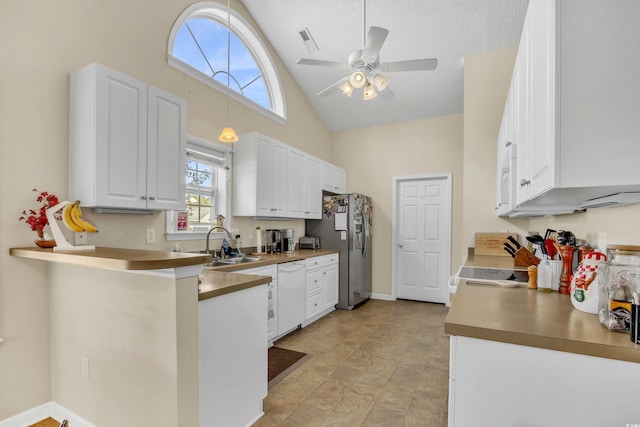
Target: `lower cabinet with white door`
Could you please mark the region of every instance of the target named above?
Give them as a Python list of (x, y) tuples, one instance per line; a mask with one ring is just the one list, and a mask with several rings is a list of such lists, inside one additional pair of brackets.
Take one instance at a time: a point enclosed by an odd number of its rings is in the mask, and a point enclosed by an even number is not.
[(306, 317), (303, 326), (305, 326), (333, 311), (338, 301), (338, 277), (339, 253), (306, 259)]

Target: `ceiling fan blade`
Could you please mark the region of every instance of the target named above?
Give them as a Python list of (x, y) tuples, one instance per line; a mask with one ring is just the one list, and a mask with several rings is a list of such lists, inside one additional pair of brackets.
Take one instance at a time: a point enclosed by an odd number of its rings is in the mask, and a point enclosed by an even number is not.
[(389, 32), (387, 29), (380, 27), (372, 26), (369, 30), (368, 34), (366, 38), (365, 45), (363, 50), (362, 57), (371, 62), (375, 61), (381, 48), (384, 43)]
[(387, 87), (385, 90), (378, 92), (378, 96), (382, 101), (386, 101), (394, 97), (395, 95), (391, 90), (391, 89)]
[(437, 68), (438, 60), (434, 58), (430, 59), (409, 60), (383, 63), (377, 68), (383, 72), (411, 71), (433, 70)]
[(346, 82), (349, 80), (349, 76), (346, 76), (331, 85), (325, 89), (317, 93), (317, 96), (327, 96), (334, 92), (338, 89)]
[(321, 66), (342, 69), (346, 69), (350, 71), (351, 67), (349, 64), (340, 62), (330, 61), (311, 59), (305, 58), (301, 58), (296, 61), (297, 64), (306, 65)]

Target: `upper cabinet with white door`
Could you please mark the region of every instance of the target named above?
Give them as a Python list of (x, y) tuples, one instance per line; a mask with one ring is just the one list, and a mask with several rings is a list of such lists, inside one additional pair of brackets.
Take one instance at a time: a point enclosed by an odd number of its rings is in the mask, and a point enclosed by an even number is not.
[(520, 96), (511, 109), (521, 127), (513, 135), (517, 149), (515, 202), (513, 210), (551, 213), (560, 206), (577, 209), (588, 200), (623, 192), (640, 191), (640, 177), (634, 168), (640, 149), (636, 136), (640, 134), (640, 111), (637, 107), (637, 100), (640, 95), (640, 82), (635, 71), (640, 65), (636, 42), (640, 36), (640, 3), (635, 0), (606, 1), (602, 0), (538, 0), (530, 2), (514, 72), (510, 95), (511, 101), (514, 90)]
[(185, 209), (186, 104), (183, 100), (119, 72), (98, 64), (92, 64), (72, 73), (70, 77), (70, 97), (69, 196), (71, 200), (80, 200), (84, 206), (108, 209), (143, 210), (156, 210)]
[(345, 170), (329, 163), (324, 163), (322, 171), (322, 190), (338, 194), (345, 194), (347, 191), (347, 174)]
[(325, 162), (306, 153), (257, 132), (239, 135), (239, 141), (234, 144), (233, 165), (233, 216), (285, 218), (318, 219), (322, 214), (322, 169)]
[(239, 141), (234, 143), (233, 164), (233, 216), (285, 217), (286, 207), (287, 146), (280, 142), (261, 134), (254, 132), (240, 135)]

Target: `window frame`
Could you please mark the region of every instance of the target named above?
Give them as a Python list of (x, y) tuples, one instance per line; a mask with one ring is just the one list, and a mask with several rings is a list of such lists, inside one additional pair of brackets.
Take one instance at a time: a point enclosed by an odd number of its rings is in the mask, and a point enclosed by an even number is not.
[(210, 1), (203, 1), (191, 5), (182, 12), (173, 25), (169, 37), (167, 54), (169, 65), (222, 93), (227, 97), (227, 86), (217, 81), (188, 64), (173, 56), (173, 46), (177, 35), (184, 23), (193, 18), (211, 19), (227, 28), (228, 17), (230, 21), (230, 29), (242, 42), (252, 55), (261, 73), (270, 100), (271, 111), (233, 90), (229, 90), (228, 95), (235, 100), (272, 119), (284, 125), (287, 125), (287, 117), (286, 106), (283, 88), (273, 59), (255, 29), (238, 13), (233, 8), (229, 9), (226, 5)]
[[(186, 148), (199, 151), (211, 155), (224, 153), (224, 157), (223, 165), (227, 172), (224, 187), (224, 213), (221, 214), (226, 218), (225, 228), (229, 230), (232, 228), (231, 219), (231, 171), (233, 150), (229, 145), (207, 140), (191, 134), (187, 134), (186, 139), (187, 141)], [(179, 211), (167, 211), (165, 218), (165, 235), (167, 241), (205, 240), (210, 229), (205, 231), (176, 231), (173, 229), (174, 223), (174, 213)], [(216, 230), (211, 233), (211, 239), (220, 239), (227, 236), (226, 232)], [(212, 225), (214, 224), (215, 218), (212, 214)], [(182, 197), (187, 197), (185, 193)], [(183, 179), (186, 179), (186, 173)], [(217, 188), (220, 188), (220, 182)]]

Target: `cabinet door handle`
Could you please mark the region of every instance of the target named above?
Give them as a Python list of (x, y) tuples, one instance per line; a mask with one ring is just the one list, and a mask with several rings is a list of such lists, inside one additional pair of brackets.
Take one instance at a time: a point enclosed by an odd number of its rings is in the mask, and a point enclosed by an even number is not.
[(146, 197), (148, 196), (145, 195), (141, 196), (142, 201), (143, 200), (146, 200), (148, 198)]
[(512, 142), (511, 141), (507, 141), (505, 147), (508, 147), (512, 145)]
[(530, 180), (522, 179), (520, 182), (520, 186), (522, 187), (530, 184), (531, 182)]
[(151, 196), (150, 195), (149, 200), (155, 200), (155, 196)]

